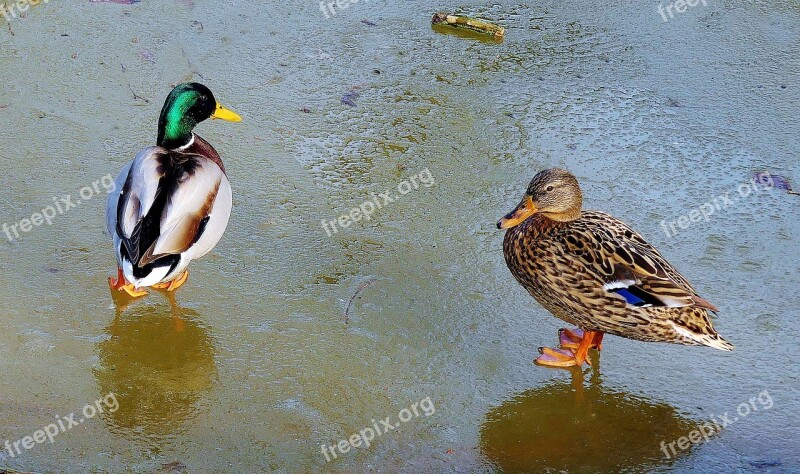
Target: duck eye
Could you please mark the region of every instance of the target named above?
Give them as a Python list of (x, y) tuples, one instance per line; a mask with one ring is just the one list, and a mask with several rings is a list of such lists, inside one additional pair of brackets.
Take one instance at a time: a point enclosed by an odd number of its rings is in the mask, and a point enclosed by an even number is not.
[(549, 192), (553, 191), (554, 189), (555, 188), (551, 185), (549, 185), (548, 187), (547, 185), (546, 191)]

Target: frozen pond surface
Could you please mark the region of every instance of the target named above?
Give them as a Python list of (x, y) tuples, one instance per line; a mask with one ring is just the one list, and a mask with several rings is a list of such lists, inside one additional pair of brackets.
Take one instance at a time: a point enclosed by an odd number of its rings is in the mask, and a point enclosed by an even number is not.
[[(32, 7), (25, 18), (0, 21), (0, 163), (0, 220), (11, 226), (67, 194), (80, 204), (14, 240), (0, 239), (0, 374), (0, 442), (19, 440), (113, 392), (120, 406), (14, 457), (0, 449), (0, 468), (39, 472), (314, 472), (616, 471), (787, 472), (800, 471), (799, 198), (776, 189), (748, 195), (710, 218), (668, 236), (661, 226), (731, 191), (764, 169), (798, 183), (800, 5), (791, 1), (700, 3), (664, 22), (654, 3), (596, 1), (464, 6), (458, 11), (495, 20), (509, 29), (502, 45), (431, 32), (429, 17), (449, 5), (435, 2), (359, 2), (326, 20), (315, 1), (260, 4), (240, 1), (170, 0), (132, 4), (55, 0)], [(721, 312), (715, 326), (737, 349), (730, 354), (708, 349), (636, 342), (609, 336), (599, 365), (581, 375), (533, 366), (537, 346), (552, 345), (561, 322), (547, 314), (514, 280), (504, 263), (496, 220), (515, 205), (536, 170), (556, 166), (569, 168), (583, 184), (586, 207), (608, 210), (645, 234)], [(155, 138), (158, 112), (173, 83), (203, 81), (224, 104), (243, 115), (243, 123), (205, 122), (196, 129), (223, 155), (234, 192), (234, 209), (227, 233), (215, 251), (193, 265), (190, 279), (172, 303), (158, 293), (117, 312), (105, 282), (114, 271), (113, 249), (105, 232), (105, 194), (79, 191), (118, 169)], [(436, 185), (415, 189), (363, 220), (328, 236), (322, 225), (427, 168)], [(667, 458), (660, 447), (727, 413), (733, 420), (720, 434)], [(396, 428), (328, 462), (322, 450), (390, 416)], [(396, 418), (416, 404), (417, 415), (399, 424)]]

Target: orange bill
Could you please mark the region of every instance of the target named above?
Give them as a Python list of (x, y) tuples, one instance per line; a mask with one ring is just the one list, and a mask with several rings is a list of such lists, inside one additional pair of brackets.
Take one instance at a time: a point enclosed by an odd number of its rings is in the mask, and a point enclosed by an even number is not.
[(509, 229), (521, 223), (529, 217), (536, 213), (538, 211), (533, 203), (531, 196), (526, 195), (518, 206), (511, 212), (498, 221), (497, 225), (498, 229)]

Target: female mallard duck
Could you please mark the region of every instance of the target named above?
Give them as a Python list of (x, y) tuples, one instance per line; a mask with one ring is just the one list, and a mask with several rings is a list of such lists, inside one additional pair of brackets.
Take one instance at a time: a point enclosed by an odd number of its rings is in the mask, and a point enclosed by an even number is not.
[(734, 347), (715, 332), (708, 313), (718, 309), (699, 296), (685, 278), (652, 246), (640, 235), (618, 219), (599, 211), (582, 211), (582, 194), (576, 178), (566, 170), (550, 169), (538, 173), (530, 183), (521, 203), (497, 223), (498, 228), (507, 230), (503, 247), (506, 263), (517, 281), (543, 306), (555, 316), (581, 329), (576, 331), (559, 330), (560, 349), (541, 348), (536, 364), (558, 367), (582, 366), (590, 348), (600, 349), (604, 333), (645, 341), (657, 341), (691, 345), (703, 345), (730, 351)]
[(166, 99), (159, 118), (157, 146), (144, 149), (119, 174), (114, 192), (109, 194), (106, 214), (108, 231), (113, 237), (118, 265), (118, 279), (108, 278), (112, 292), (122, 292), (134, 298), (148, 294), (141, 288), (152, 287), (174, 291), (187, 280), (189, 262), (206, 254), (218, 243), (227, 225), (232, 205), (231, 189), (220, 156), (211, 145), (192, 131), (197, 124), (209, 118), (238, 122), (241, 117), (217, 103), (211, 91), (201, 84), (187, 83), (176, 86)]

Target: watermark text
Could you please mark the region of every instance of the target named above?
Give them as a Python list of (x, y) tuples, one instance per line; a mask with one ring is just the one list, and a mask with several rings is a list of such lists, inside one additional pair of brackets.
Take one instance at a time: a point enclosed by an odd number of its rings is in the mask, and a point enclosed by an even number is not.
[(64, 213), (78, 206), (82, 201), (86, 201), (101, 193), (101, 186), (107, 194), (113, 192), (116, 188), (113, 177), (109, 174), (98, 180), (93, 181), (91, 184), (83, 187), (78, 192), (80, 199), (73, 200), (71, 195), (57, 196), (52, 198), (53, 204), (42, 208), (40, 212), (34, 212), (30, 218), (24, 218), (17, 222), (12, 224), (4, 223), (1, 227), (9, 242), (21, 237), (20, 232), (24, 234), (43, 224), (51, 225), (55, 217)]
[(368, 448), (376, 437), (379, 437), (393, 430), (397, 429), (400, 424), (408, 422), (422, 415), (429, 417), (435, 413), (435, 407), (430, 397), (426, 397), (407, 408), (403, 408), (397, 415), (397, 422), (390, 416), (379, 420), (371, 419), (371, 427), (366, 427), (349, 437), (341, 440), (337, 443), (331, 446), (321, 445), (321, 451), (328, 462), (338, 457), (337, 450), (342, 454), (346, 454), (353, 448), (357, 448), (361, 447)]
[(765, 172), (757, 175), (749, 181), (741, 184), (735, 191), (730, 191), (715, 197), (710, 201), (705, 203), (686, 214), (670, 221), (662, 220), (660, 224), (667, 237), (674, 237), (679, 231), (679, 229), (685, 229), (689, 227), (693, 224), (701, 221), (708, 222), (710, 217), (717, 212), (733, 207), (740, 198), (746, 198), (752, 194), (755, 194), (769, 190), (775, 187), (775, 182), (769, 173)]
[(347, 228), (354, 223), (362, 219), (371, 220), (373, 214), (377, 211), (398, 200), (400, 196), (408, 195), (412, 190), (419, 189), (421, 185), (427, 188), (435, 185), (435, 181), (429, 169), (426, 168), (417, 174), (409, 177), (397, 186), (397, 194), (394, 194), (390, 189), (383, 193), (372, 193), (372, 198), (362, 203), (360, 206), (352, 208), (349, 212), (329, 221), (323, 219), (320, 224), (329, 237), (338, 232), (337, 223), (341, 229)]
[(712, 415), (711, 419), (703, 424), (697, 429), (671, 442), (662, 441), (660, 445), (666, 459), (670, 459), (678, 454), (678, 450), (684, 451), (693, 445), (709, 441), (710, 437), (722, 431), (723, 429), (745, 417), (762, 409), (767, 410), (773, 407), (773, 400), (768, 390), (765, 389), (756, 396), (752, 397), (747, 401), (739, 404), (736, 410), (736, 414), (730, 414), (727, 412), (717, 417)]
[[(30, 435), (13, 442), (6, 440), (3, 446), (11, 458), (21, 455), (23, 451), (27, 451), (33, 448), (38, 444), (42, 444), (48, 441), (52, 444), (57, 436), (70, 430), (93, 418), (99, 414), (106, 412), (113, 413), (119, 408), (119, 404), (114, 393), (110, 393), (105, 396), (97, 400), (92, 404), (86, 404), (80, 414), (71, 413), (69, 416), (55, 416), (56, 422), (50, 424)], [(84, 415), (80, 419), (74, 419), (81, 414)]]
[[(669, 3), (665, 8), (663, 4), (658, 5), (657, 9), (663, 20), (663, 22), (667, 22), (670, 19), (674, 18), (676, 12), (677, 13), (683, 13), (687, 11), (688, 7), (695, 7), (701, 2), (703, 6), (707, 6), (707, 0), (676, 0), (676, 1)], [(674, 8), (675, 13), (672, 13)], [(669, 19), (667, 17), (668, 14)]]

